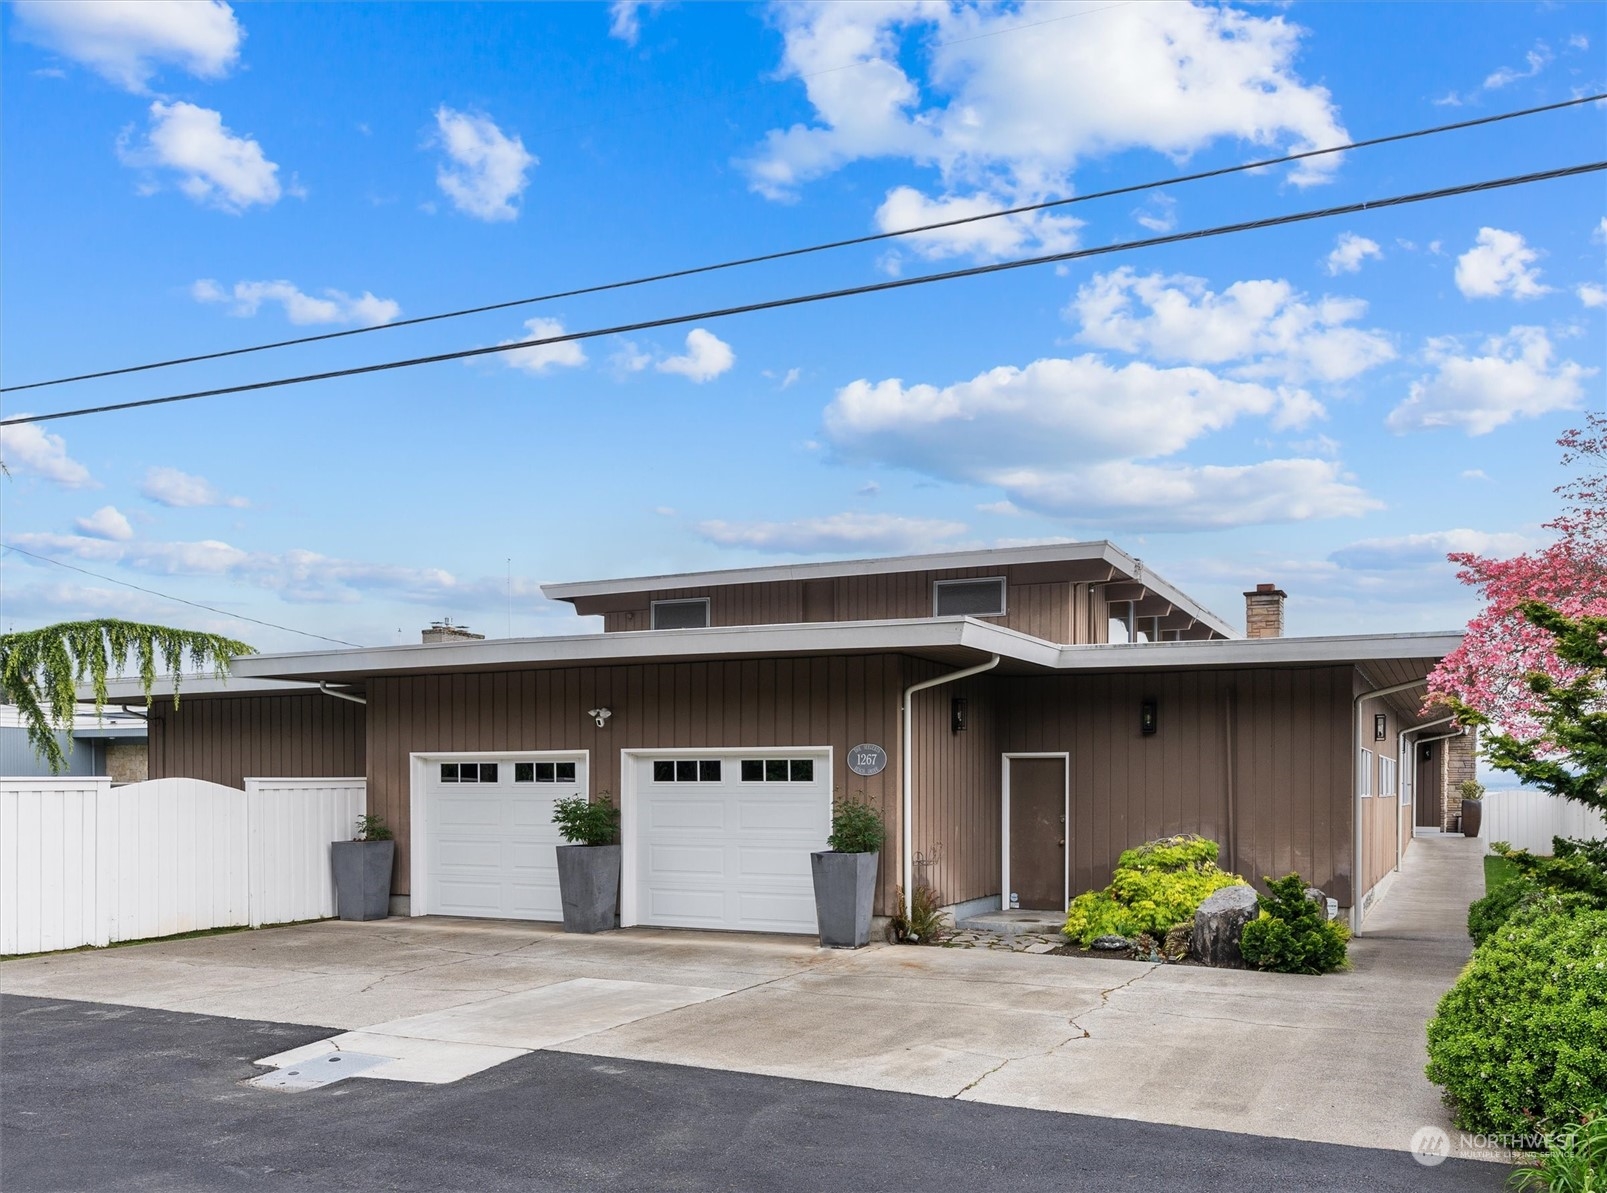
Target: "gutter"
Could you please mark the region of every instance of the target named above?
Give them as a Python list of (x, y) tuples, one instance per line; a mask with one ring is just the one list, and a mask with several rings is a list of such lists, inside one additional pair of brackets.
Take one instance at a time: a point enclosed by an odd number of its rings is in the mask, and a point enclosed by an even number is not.
[(912, 752), (912, 696), (919, 691), (951, 683), (989, 671), (998, 666), (1002, 657), (995, 653), (986, 662), (911, 685), (904, 690), (901, 707), (902, 721), (902, 803), (900, 851), (903, 898), (902, 911), (907, 920), (910, 914), (913, 895), (912, 803), (913, 783)]
[[(1353, 936), (1361, 936), (1363, 890), (1360, 889), (1363, 878), (1363, 811), (1357, 769), (1362, 737), (1360, 720), (1362, 703), (1366, 700), (1390, 695), (1425, 686), (1429, 680), (1425, 678), (1364, 691), (1354, 696), (1351, 721), (1352, 735), (1351, 753), (1353, 834), (1352, 845), (1352, 901), (1350, 917), (1350, 929)], [(1397, 810), (1397, 835), (1399, 819)]]

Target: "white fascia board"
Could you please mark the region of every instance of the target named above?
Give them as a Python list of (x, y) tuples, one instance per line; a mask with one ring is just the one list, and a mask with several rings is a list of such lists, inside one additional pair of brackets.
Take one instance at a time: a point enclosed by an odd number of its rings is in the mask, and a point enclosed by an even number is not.
[(1061, 646), (1055, 667), (1062, 670), (1135, 670), (1189, 667), (1268, 666), (1334, 663), (1360, 663), (1377, 660), (1445, 657), (1462, 643), (1461, 632), (1426, 632), (1401, 634), (1217, 640), (1124, 644)]
[(337, 651), (247, 656), (233, 662), (233, 672), (242, 678), (344, 676), (492, 669), (533, 665), (589, 665), (766, 655), (897, 652), (939, 648), (957, 648), (1001, 655), (1047, 668), (1054, 667), (1058, 648), (1026, 634), (966, 618), (944, 618), (722, 627), (393, 646)]
[[(260, 678), (246, 678), (241, 675), (239, 665), (246, 657), (254, 658), (259, 656), (243, 656), (232, 661), (230, 676), (220, 680), (211, 674), (180, 677), (178, 692), (180, 700), (190, 696), (256, 695), (319, 691), (316, 683)], [(119, 705), (145, 704), (146, 698), (142, 682), (137, 678), (122, 677), (107, 680), (107, 703)], [(151, 699), (171, 698), (174, 690), (171, 676), (158, 676), (152, 688)], [(94, 703), (93, 690), (86, 684), (78, 688), (78, 703)]]
[(1072, 542), (1016, 548), (1003, 548), (918, 555), (793, 564), (542, 585), (541, 590), (548, 599), (560, 600), (672, 589), (938, 570), (1003, 567), (1021, 564), (1106, 560), (1119, 566), (1133, 562), (1108, 541)]

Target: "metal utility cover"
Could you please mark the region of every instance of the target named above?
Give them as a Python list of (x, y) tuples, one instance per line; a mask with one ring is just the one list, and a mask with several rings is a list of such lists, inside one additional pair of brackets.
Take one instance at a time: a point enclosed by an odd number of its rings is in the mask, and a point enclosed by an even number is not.
[(247, 1084), (263, 1088), (294, 1092), (319, 1088), (392, 1062), (395, 1058), (381, 1055), (352, 1052), (331, 1052), (251, 1079)]

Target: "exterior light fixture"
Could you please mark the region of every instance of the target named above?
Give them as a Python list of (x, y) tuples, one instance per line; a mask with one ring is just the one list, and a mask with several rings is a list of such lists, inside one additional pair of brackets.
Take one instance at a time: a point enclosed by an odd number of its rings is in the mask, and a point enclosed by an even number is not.
[(1152, 735), (1158, 732), (1158, 701), (1153, 698), (1146, 698), (1141, 701), (1140, 728), (1143, 735)]
[(1385, 740), (1387, 733), (1387, 716), (1383, 713), (1379, 713), (1374, 715), (1374, 741), (1380, 741)]
[(967, 700), (963, 697), (952, 697), (951, 702), (951, 732), (958, 733), (966, 730), (968, 726), (967, 713)]
[(588, 711), (587, 715), (593, 718), (597, 727), (601, 728), (605, 727), (607, 720), (613, 715), (612, 710), (606, 707), (599, 707)]

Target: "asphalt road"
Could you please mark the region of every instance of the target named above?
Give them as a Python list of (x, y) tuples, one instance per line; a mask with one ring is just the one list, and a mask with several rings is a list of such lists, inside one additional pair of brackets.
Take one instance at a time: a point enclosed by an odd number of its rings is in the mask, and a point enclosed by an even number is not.
[(1500, 1166), (1453, 1160), (1425, 1169), (1407, 1154), (995, 1106), (736, 1073), (538, 1052), (444, 1087), (358, 1079), (303, 1093), (269, 1092), (240, 1084), (261, 1072), (251, 1060), (335, 1034), (324, 1029), (57, 1000), (9, 997), (0, 1000), (0, 1187), (11, 1193), (51, 1190), (580, 1190), (901, 1191), (938, 1193), (945, 1191), (1122, 1190), (1498, 1190), (1508, 1171)]

